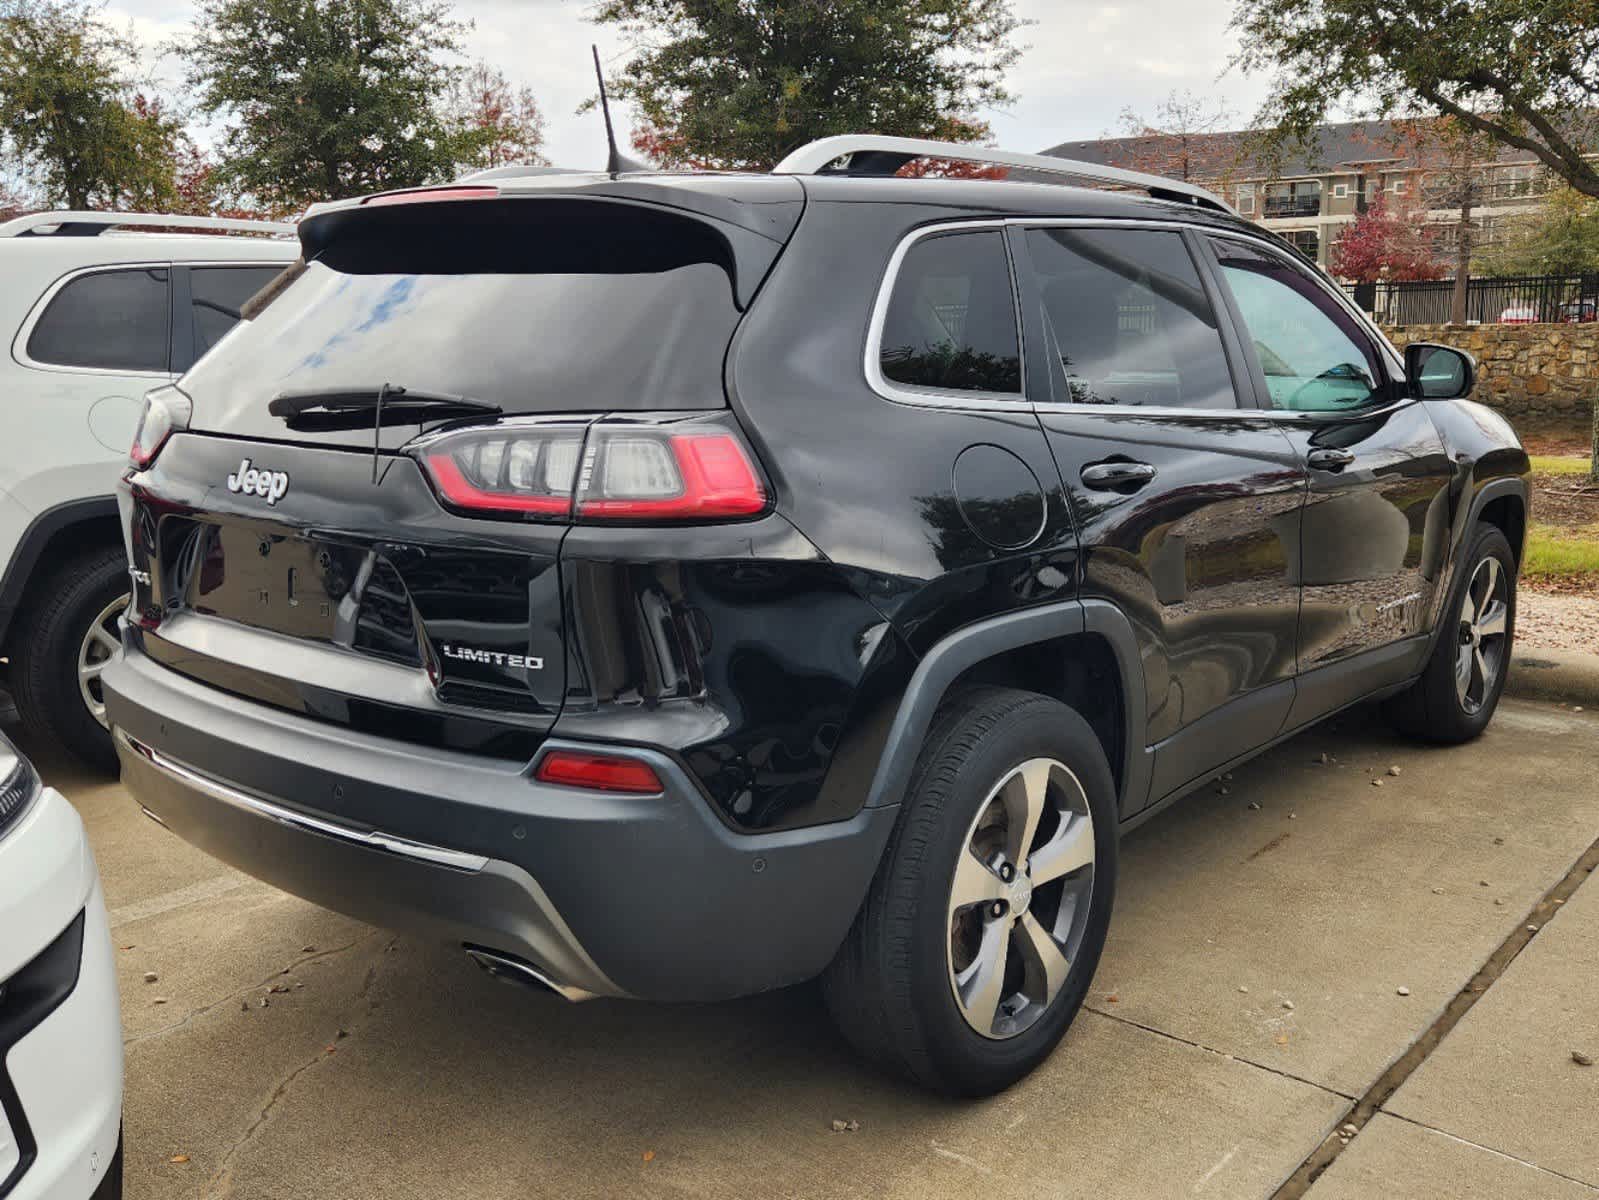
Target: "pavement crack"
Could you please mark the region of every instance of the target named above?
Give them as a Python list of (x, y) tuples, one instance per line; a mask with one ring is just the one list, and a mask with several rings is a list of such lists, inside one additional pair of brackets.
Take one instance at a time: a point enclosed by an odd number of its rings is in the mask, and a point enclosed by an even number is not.
[(375, 930), (344, 945), (304, 955), (285, 967), (275, 971), (257, 984), (237, 990), (209, 1003), (190, 1010), (179, 1021), (123, 1039), (125, 1049), (151, 1039), (162, 1037), (186, 1028), (194, 1021), (224, 1005), (229, 1004), (268, 986), (283, 975), (316, 961), (344, 953), (379, 935)]
[[(297, 1080), (309, 1070), (337, 1054), (339, 1042), (348, 1037), (356, 1023), (353, 1018), (347, 1016), (337, 1021), (334, 1039), (321, 1047), (314, 1055), (291, 1070), (275, 1087), (253, 1122), (228, 1146), (207, 1184), (205, 1195), (207, 1200), (224, 1200), (232, 1195), (234, 1184), (233, 1167), (236, 1159), (254, 1140)], [(368, 967), (361, 986), (350, 1002), (349, 1008), (354, 1009), (366, 1004), (370, 1013), (369, 994), (380, 973), (381, 959)], [(382, 936), (377, 930), (355, 941), (352, 946)], [(399, 939), (391, 936), (384, 951), (391, 950)], [(314, 957), (341, 952), (333, 950), (320, 953)]]
[(1482, 1144), (1419, 1120), (1386, 1110), (1385, 1115), (1459, 1143), (1542, 1173), (1576, 1184), (1599, 1196), (1599, 1187), (1586, 1180), (1571, 1176), (1490, 1146)]
[[(1376, 1115), (1412, 1074), (1477, 1003), (1599, 865), (1599, 839), (1595, 840), (1530, 910), (1435, 1019), (1333, 1126), (1332, 1130), (1272, 1195), (1271, 1200), (1299, 1200)], [(1339, 1132), (1352, 1125), (1354, 1131), (1346, 1136)]]
[(1301, 1083), (1346, 1100), (1354, 1101), (1355, 1097), (1319, 1082), (1255, 1060), (1171, 1033), (1161, 1029), (1127, 1017), (1085, 1004), (1084, 1009), (1097, 1015), (1187, 1046)]

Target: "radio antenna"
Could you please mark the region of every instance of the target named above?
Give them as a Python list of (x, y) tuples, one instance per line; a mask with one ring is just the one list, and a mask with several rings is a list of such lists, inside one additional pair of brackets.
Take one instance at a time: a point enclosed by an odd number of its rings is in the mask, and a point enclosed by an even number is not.
[(643, 165), (632, 160), (621, 154), (617, 144), (608, 103), (608, 98), (601, 63), (596, 44), (591, 44), (591, 48), (599, 91), (599, 101), (604, 120), (608, 146), (608, 156), (605, 171), (613, 177), (622, 172), (648, 170)]

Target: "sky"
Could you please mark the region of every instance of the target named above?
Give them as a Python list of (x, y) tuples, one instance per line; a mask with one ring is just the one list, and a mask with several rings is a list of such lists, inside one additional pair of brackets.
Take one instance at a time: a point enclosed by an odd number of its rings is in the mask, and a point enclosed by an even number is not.
[[(1193, 92), (1228, 109), (1239, 127), (1246, 125), (1265, 94), (1266, 82), (1226, 68), (1237, 44), (1227, 28), (1234, 0), (1144, 0), (1140, 3), (1107, 4), (1068, 0), (1014, 0), (1016, 14), (1034, 23), (1019, 32), (1016, 40), (1027, 49), (1009, 77), (1015, 104), (986, 114), (998, 145), (1010, 150), (1037, 151), (1064, 141), (1092, 138), (1119, 131), (1119, 116), (1126, 107), (1148, 117), (1172, 90)], [(591, 0), (455, 0), (456, 15), (474, 26), (466, 39), (466, 53), (500, 67), (514, 82), (530, 84), (547, 118), (547, 156), (557, 165), (590, 169), (604, 164), (604, 128), (598, 114), (575, 115), (579, 104), (594, 93), (588, 44), (598, 43), (603, 61), (620, 67), (628, 46), (612, 29), (590, 23)], [(194, 15), (192, 0), (111, 0), (105, 15), (153, 50), (148, 65), (158, 84), (175, 85), (180, 77), (178, 63), (154, 55), (153, 48), (186, 31)]]

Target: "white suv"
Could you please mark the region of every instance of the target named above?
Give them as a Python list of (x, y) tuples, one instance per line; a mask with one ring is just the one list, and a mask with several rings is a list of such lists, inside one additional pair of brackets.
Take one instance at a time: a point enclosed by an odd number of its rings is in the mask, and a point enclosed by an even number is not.
[(9, 659), (8, 683), (26, 726), (96, 765), (116, 766), (97, 677), (117, 643), (115, 624), (129, 594), (126, 561), (113, 491), (148, 390), (177, 378), (237, 322), (239, 307), (296, 258), (293, 225), (203, 217), (59, 212), (34, 214), (0, 225), (0, 328), (10, 352), (0, 356), (0, 395), (4, 396), (8, 435), (0, 441), (0, 652)]
[(54, 788), (43, 787), (31, 765), (0, 735), (0, 1195), (12, 1200), (106, 1200), (122, 1195), (121, 1123), (123, 1060), (118, 994), (107, 915), (95, 862), (77, 812)]

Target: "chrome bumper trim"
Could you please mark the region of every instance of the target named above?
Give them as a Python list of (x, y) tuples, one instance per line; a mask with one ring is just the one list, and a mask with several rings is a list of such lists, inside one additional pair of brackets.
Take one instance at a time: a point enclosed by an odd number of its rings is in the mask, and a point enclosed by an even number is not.
[(479, 872), (489, 864), (489, 858), (414, 841), (378, 830), (362, 831), (296, 811), (239, 790), (202, 774), (163, 755), (117, 728), (113, 731), (115, 740), (124, 748), (141, 756), (162, 772), (225, 804), (297, 829), (319, 834), (346, 842), (465, 872)]

